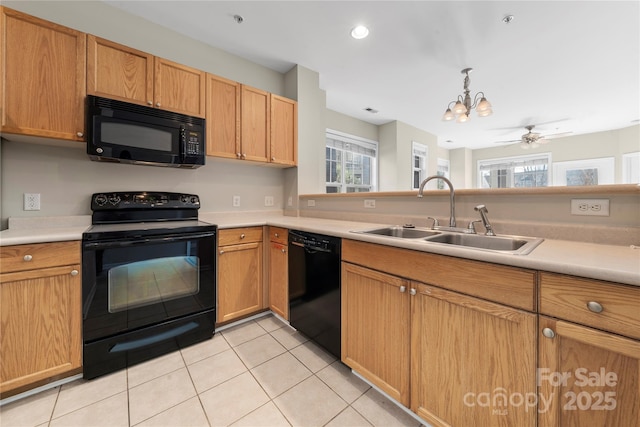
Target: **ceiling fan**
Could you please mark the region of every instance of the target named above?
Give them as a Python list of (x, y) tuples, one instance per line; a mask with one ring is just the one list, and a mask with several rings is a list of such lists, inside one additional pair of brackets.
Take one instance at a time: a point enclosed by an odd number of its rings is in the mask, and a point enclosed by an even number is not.
[(550, 141), (547, 140), (571, 134), (573, 132), (566, 132), (554, 134), (544, 135), (540, 134), (542, 133), (533, 132), (535, 125), (529, 125), (524, 127), (528, 132), (522, 135), (520, 139), (515, 140), (503, 141), (498, 141), (495, 143), (511, 143), (520, 142), (523, 149), (534, 148), (541, 144), (545, 144)]

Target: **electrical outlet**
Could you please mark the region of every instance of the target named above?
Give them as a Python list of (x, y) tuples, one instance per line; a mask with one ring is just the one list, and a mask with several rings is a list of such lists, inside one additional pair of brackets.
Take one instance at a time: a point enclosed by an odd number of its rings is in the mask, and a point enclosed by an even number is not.
[(235, 207), (240, 207), (240, 196), (236, 195), (234, 195), (232, 201), (232, 206)]
[(310, 207), (314, 207), (316, 206), (315, 201), (316, 200), (308, 200), (307, 202), (307, 206)]
[(24, 193), (24, 210), (27, 211), (36, 211), (40, 210), (40, 194), (38, 193)]
[(365, 199), (364, 202), (364, 208), (372, 208), (372, 209), (376, 207), (376, 200), (374, 199)]
[(274, 206), (274, 197), (272, 196), (265, 196), (264, 206), (268, 207), (270, 206)]
[(609, 199), (571, 199), (571, 215), (597, 216), (609, 216)]

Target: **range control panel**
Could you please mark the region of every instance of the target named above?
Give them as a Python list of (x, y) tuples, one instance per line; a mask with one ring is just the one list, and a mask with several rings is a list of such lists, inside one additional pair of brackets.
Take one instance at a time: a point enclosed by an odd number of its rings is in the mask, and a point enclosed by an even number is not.
[(162, 192), (112, 192), (108, 193), (96, 193), (92, 195), (91, 202), (91, 211), (110, 210), (135, 209), (154, 209), (181, 208), (198, 209), (200, 205), (199, 197), (196, 195), (180, 193)]

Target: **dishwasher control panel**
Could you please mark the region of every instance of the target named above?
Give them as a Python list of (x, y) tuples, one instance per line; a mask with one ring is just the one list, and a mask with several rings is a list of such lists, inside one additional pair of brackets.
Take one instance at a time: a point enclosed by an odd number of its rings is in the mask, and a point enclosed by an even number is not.
[(296, 231), (297, 230), (289, 230), (289, 242), (292, 244), (329, 252), (340, 253), (341, 239), (337, 237), (321, 235), (313, 233)]

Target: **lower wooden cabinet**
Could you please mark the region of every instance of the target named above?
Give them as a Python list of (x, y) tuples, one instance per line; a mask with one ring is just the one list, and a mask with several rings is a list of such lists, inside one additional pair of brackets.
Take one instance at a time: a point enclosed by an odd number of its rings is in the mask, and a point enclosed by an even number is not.
[[(375, 246), (343, 240), (342, 287), (342, 361), (433, 426), (512, 426), (535, 427), (537, 418), (536, 379), (537, 317), (535, 313), (413, 280), (394, 274), (379, 271), (379, 265), (392, 266), (404, 263), (407, 257), (416, 259), (420, 254), (410, 251), (369, 251), (370, 257), (363, 256), (364, 250)], [(440, 281), (446, 274), (446, 262), (452, 258), (427, 255), (429, 262), (441, 261), (434, 278)], [(492, 264), (476, 263), (475, 275), (486, 281), (486, 274), (497, 269)], [(452, 270), (452, 275), (471, 288), (474, 275)], [(415, 275), (415, 270), (407, 270), (407, 276)], [(431, 280), (428, 272), (423, 275), (425, 281)], [(385, 257), (385, 264), (377, 262), (380, 257)], [(529, 286), (531, 300), (534, 288)]]
[(543, 427), (568, 426), (595, 426), (599, 427), (616, 426), (640, 427), (640, 342), (635, 340), (568, 322), (540, 315), (539, 358), (539, 389), (538, 426)]
[[(47, 244), (10, 246), (1, 248), (0, 255), (4, 269), (0, 277), (0, 390), (2, 398), (18, 393), (53, 380), (80, 372), (82, 359), (81, 279), (80, 268), (80, 242), (62, 242)], [(52, 255), (57, 253), (56, 263)]]
[(431, 286), (413, 282), (410, 287), (418, 292), (411, 299), (411, 409), (433, 426), (536, 426), (536, 314), (531, 313)]
[(370, 269), (342, 262), (341, 297), (342, 328), (341, 339), (341, 360), (396, 400), (408, 407), (410, 402), (410, 359), (409, 355), (410, 341), (410, 304), (408, 288), (409, 282), (400, 278)]
[(288, 230), (277, 227), (270, 227), (269, 234), (269, 306), (272, 311), (283, 318), (289, 320), (289, 303), (288, 280)]
[(219, 235), (218, 268), (218, 290), (217, 319), (218, 323), (226, 322), (255, 313), (263, 309), (263, 256), (262, 227), (251, 227), (247, 228), (220, 230)]

